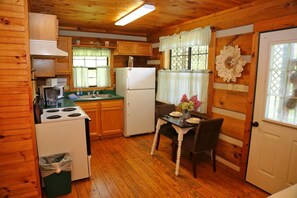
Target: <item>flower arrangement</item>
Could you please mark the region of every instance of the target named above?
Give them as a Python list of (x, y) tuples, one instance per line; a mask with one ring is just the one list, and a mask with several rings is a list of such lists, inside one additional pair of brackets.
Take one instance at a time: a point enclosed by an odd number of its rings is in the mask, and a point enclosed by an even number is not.
[(202, 102), (198, 100), (197, 95), (192, 96), (189, 100), (186, 94), (183, 94), (183, 95), (178, 106), (177, 105), (177, 109), (183, 111), (183, 110), (190, 111), (197, 111), (197, 109), (201, 106)]

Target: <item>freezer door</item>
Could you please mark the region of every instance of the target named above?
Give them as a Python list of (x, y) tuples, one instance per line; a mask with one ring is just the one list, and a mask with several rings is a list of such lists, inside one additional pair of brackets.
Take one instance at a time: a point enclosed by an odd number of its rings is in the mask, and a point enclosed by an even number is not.
[(127, 89), (131, 90), (146, 89), (154, 89), (155, 87), (155, 68), (132, 68), (127, 70)]
[(127, 94), (125, 100), (125, 107), (126, 105), (125, 112), (125, 125), (124, 136), (128, 137), (129, 136), (133, 135), (146, 133), (151, 132), (153, 132), (155, 127), (154, 125), (155, 121), (154, 122), (155, 116), (155, 90), (153, 89), (149, 89), (147, 90), (131, 90), (127, 91)]

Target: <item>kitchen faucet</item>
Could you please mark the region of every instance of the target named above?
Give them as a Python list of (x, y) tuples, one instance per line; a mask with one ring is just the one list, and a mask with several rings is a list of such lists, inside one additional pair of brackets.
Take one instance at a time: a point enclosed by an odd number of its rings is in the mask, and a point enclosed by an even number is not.
[(93, 90), (92, 95), (95, 96), (95, 91), (97, 90)]

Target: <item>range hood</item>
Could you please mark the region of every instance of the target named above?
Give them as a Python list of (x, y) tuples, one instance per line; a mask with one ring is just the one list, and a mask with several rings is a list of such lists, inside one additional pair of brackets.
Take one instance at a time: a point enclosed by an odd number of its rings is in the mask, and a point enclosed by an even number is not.
[(68, 56), (68, 53), (62, 50), (61, 50), (57, 47), (58, 29), (58, 23), (57, 16), (55, 15), (36, 13), (29, 12), (29, 23), (30, 45), (30, 55), (37, 56), (49, 56), (53, 57), (58, 56)]
[(47, 56), (68, 56), (68, 53), (64, 51), (57, 48), (57, 41), (47, 40), (40, 40), (30, 39), (30, 55)]

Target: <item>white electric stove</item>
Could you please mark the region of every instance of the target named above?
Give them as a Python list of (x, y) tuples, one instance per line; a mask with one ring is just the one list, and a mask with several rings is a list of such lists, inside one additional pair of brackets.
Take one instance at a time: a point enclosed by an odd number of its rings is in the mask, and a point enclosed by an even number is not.
[(45, 109), (44, 108), (43, 113), (41, 116), (41, 123), (56, 122), (71, 120), (80, 119), (90, 119), (86, 113), (78, 106), (70, 106), (72, 107), (57, 108), (49, 109)]
[(39, 157), (43, 157), (60, 153), (70, 153), (72, 160), (72, 169), (71, 173), (72, 177), (72, 181), (89, 177), (91, 176), (91, 169), (90, 165), (91, 153), (90, 143), (89, 128), (89, 121), (90, 119), (84, 111), (78, 106), (70, 106), (72, 107), (58, 108), (48, 109), (44, 109), (40, 117), (41, 123), (35, 124), (38, 153)]

